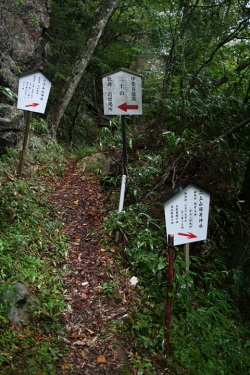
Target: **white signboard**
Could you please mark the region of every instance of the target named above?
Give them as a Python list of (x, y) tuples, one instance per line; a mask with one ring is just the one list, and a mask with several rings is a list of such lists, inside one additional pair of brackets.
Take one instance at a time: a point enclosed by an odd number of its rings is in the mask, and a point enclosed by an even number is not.
[(206, 240), (207, 236), (207, 231), (209, 211), (210, 196), (207, 192), (202, 190), (194, 185), (190, 184), (185, 188), (164, 203), (165, 217), (167, 234), (174, 234), (174, 246), (178, 245), (190, 243), (192, 242)]
[(142, 105), (141, 82), (141, 75), (131, 72), (125, 69), (121, 69), (121, 70), (117, 72), (111, 73), (102, 77), (103, 91), (104, 113), (106, 115), (142, 115)]
[(18, 97), (17, 108), (20, 109), (40, 113), (44, 113), (45, 111), (48, 98), (51, 86), (51, 81), (39, 70), (23, 73), (19, 78)]

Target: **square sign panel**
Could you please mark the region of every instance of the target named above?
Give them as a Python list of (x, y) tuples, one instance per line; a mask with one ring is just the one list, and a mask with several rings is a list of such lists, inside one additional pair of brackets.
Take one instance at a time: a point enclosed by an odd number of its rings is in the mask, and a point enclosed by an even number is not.
[(19, 79), (18, 96), (17, 108), (23, 110), (35, 112), (40, 113), (44, 113), (45, 111), (48, 98), (51, 86), (51, 81), (39, 70), (35, 70), (37, 71), (33, 71), (27, 72), (22, 74)]
[(125, 69), (122, 69), (118, 71), (102, 76), (103, 92), (104, 115), (142, 115), (142, 104), (141, 81), (141, 75), (130, 71)]
[(206, 240), (207, 236), (210, 197), (209, 193), (192, 184), (183, 187), (180, 186), (172, 190), (159, 200), (164, 204), (165, 217), (167, 234), (174, 234), (174, 245), (178, 245), (190, 243), (192, 242)]

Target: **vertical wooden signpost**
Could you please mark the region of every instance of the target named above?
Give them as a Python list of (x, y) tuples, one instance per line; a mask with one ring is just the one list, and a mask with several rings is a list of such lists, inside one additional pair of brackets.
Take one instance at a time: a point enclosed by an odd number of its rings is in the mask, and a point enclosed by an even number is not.
[(174, 259), (175, 255), (174, 244), (174, 237), (171, 233), (168, 236), (168, 268), (167, 285), (166, 306), (166, 314), (165, 318), (166, 322), (166, 330), (165, 334), (166, 344), (166, 353), (167, 357), (169, 355), (170, 341), (170, 326), (172, 310), (172, 297), (174, 278)]
[(122, 170), (122, 180), (119, 207), (119, 212), (123, 211), (123, 207), (125, 191), (127, 175), (127, 162), (126, 139), (126, 124), (125, 115), (142, 115), (142, 100), (141, 85), (142, 75), (123, 68), (119, 70), (102, 76), (104, 112), (104, 115), (110, 115), (108, 116), (121, 115), (122, 131), (122, 138), (123, 148), (122, 157), (123, 161)]
[(23, 146), (20, 157), (19, 164), (18, 173), (20, 177), (23, 172), (23, 168), (25, 156), (25, 151), (28, 143), (28, 139), (30, 126), (31, 116), (32, 112), (41, 113), (43, 114), (45, 111), (48, 98), (51, 86), (51, 81), (39, 70), (32, 71), (21, 74), (19, 79), (18, 96), (17, 108), (28, 112), (26, 123), (25, 133), (24, 137)]
[(174, 247), (180, 245), (184, 245), (184, 257), (186, 264), (186, 272), (189, 268), (189, 244), (198, 241), (206, 240), (207, 236), (210, 196), (208, 192), (194, 184), (187, 182), (173, 189), (158, 200), (164, 204), (165, 219), (168, 242), (168, 268), (167, 289), (166, 312), (166, 355), (169, 356), (170, 340), (170, 327), (172, 308), (172, 294), (174, 278)]

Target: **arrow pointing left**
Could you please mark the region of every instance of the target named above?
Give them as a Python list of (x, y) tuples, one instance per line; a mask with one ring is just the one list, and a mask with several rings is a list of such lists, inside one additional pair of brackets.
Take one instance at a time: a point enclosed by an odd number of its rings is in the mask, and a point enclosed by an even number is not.
[(138, 110), (138, 105), (130, 105), (125, 102), (125, 103), (122, 104), (117, 107), (125, 112), (127, 112), (127, 110)]
[(35, 107), (39, 105), (39, 103), (34, 103), (30, 104), (24, 106), (26, 107)]

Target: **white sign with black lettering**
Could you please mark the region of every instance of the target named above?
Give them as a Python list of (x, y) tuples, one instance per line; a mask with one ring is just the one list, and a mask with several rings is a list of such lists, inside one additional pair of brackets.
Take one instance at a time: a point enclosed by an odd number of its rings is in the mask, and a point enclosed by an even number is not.
[(168, 200), (164, 204), (166, 226), (167, 234), (174, 234), (174, 245), (178, 245), (190, 243), (192, 242), (206, 240), (207, 236), (207, 232), (209, 211), (210, 195), (206, 191), (202, 190), (194, 185), (188, 185), (188, 186)]
[(35, 112), (40, 113), (44, 113), (45, 111), (48, 98), (51, 86), (51, 81), (39, 70), (28, 72), (22, 74), (19, 79), (18, 96), (17, 108), (23, 110)]
[(107, 74), (102, 77), (103, 93), (104, 115), (142, 115), (142, 105), (141, 82), (141, 75), (136, 73), (131, 72), (125, 69), (122, 69), (118, 71), (113, 73)]

